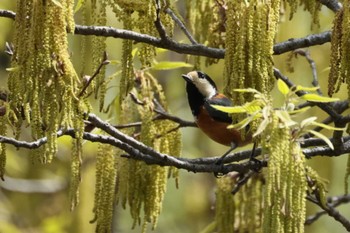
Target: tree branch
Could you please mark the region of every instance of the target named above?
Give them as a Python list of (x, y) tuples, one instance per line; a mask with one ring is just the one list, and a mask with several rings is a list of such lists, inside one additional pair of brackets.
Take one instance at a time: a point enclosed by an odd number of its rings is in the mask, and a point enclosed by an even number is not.
[(323, 44), (331, 41), (331, 31), (327, 31), (318, 34), (314, 34), (306, 36), (306, 37), (294, 39), (295, 38), (288, 39), (287, 41), (275, 44), (273, 48), (274, 54), (274, 55), (278, 55), (291, 51), (301, 48), (303, 48), (317, 45), (321, 45)]
[(318, 0), (320, 3), (324, 5), (330, 9), (334, 12), (335, 12), (339, 11), (342, 7), (341, 3), (339, 1), (335, 0)]
[[(78, 35), (91, 35), (124, 39), (132, 40), (136, 42), (145, 43), (161, 48), (167, 49), (181, 54), (185, 54), (208, 57), (210, 58), (223, 59), (226, 51), (223, 49), (208, 47), (202, 44), (191, 44), (179, 43), (169, 38), (165, 40), (155, 37), (127, 30), (104, 26), (92, 26), (76, 25), (74, 33)], [(295, 50), (299, 48), (303, 48), (316, 45), (320, 45), (331, 41), (331, 32), (327, 31), (322, 33), (310, 35), (302, 38), (294, 39), (290, 39), (287, 41), (275, 44), (273, 48), (274, 55), (278, 55), (287, 52)], [(0, 10), (0, 17), (5, 17), (14, 19), (16, 14), (14, 12), (6, 10)]]
[(318, 198), (315, 198), (311, 196), (307, 196), (306, 198), (311, 202), (317, 205), (326, 212), (329, 216), (333, 217), (336, 221), (340, 222), (347, 231), (350, 232), (350, 221), (340, 214), (340, 212), (334, 208), (334, 206), (327, 203), (326, 203), (325, 207), (322, 203)]
[[(328, 205), (334, 208), (342, 204), (345, 204), (350, 202), (350, 196), (349, 194), (347, 195), (331, 197), (328, 197), (327, 199)], [(328, 213), (324, 210), (322, 210), (313, 215), (308, 217), (305, 222), (305, 225), (310, 225), (317, 220), (323, 215), (327, 214)]]

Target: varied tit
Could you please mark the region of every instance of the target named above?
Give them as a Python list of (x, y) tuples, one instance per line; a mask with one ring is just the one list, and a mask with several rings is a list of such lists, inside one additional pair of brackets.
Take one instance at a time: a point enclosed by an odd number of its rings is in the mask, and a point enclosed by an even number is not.
[(212, 105), (232, 106), (232, 102), (225, 95), (218, 93), (216, 85), (212, 79), (205, 73), (198, 71), (193, 71), (181, 76), (186, 80), (186, 88), (189, 104), (196, 123), (203, 132), (213, 140), (221, 144), (232, 147), (231, 149), (222, 156), (224, 157), (234, 149), (239, 146), (243, 146), (251, 142), (251, 137), (249, 134), (243, 139), (240, 133), (237, 129), (230, 129), (226, 128), (232, 123), (232, 118), (226, 113), (215, 109)]

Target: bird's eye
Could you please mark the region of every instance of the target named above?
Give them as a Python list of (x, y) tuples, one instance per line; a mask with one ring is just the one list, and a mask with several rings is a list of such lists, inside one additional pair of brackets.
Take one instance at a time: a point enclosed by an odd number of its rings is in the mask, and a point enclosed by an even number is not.
[(199, 71), (198, 72), (198, 77), (202, 79), (206, 78), (205, 77), (204, 73), (203, 73)]

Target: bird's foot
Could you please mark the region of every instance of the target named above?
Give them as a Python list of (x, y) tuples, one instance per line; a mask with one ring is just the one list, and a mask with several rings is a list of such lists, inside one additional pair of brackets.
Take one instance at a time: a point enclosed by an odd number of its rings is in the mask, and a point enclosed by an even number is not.
[(251, 170), (258, 173), (260, 172), (263, 166), (263, 162), (255, 158), (250, 158), (249, 162), (251, 166), (250, 170)]

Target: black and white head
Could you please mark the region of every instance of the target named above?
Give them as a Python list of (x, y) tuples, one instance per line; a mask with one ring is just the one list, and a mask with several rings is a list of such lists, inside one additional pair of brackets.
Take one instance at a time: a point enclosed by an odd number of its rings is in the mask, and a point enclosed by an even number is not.
[(217, 89), (216, 85), (212, 79), (206, 74), (202, 72), (198, 71), (192, 71), (187, 74), (181, 76), (185, 79), (186, 83), (186, 88), (188, 99), (189, 104), (191, 109), (194, 116), (197, 116), (201, 107), (202, 107), (205, 101), (213, 97), (217, 94)]
[(209, 99), (217, 94), (217, 89), (216, 85), (212, 79), (206, 74), (200, 71), (192, 71), (187, 74), (181, 76), (186, 80), (187, 84), (186, 86), (187, 88), (187, 92), (192, 91), (195, 89), (199, 90), (198, 91), (204, 99)]

